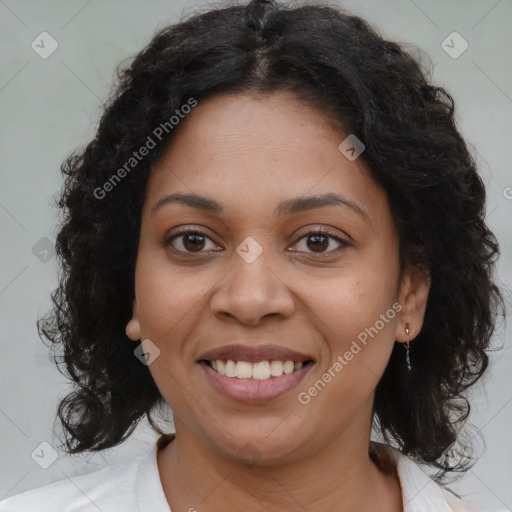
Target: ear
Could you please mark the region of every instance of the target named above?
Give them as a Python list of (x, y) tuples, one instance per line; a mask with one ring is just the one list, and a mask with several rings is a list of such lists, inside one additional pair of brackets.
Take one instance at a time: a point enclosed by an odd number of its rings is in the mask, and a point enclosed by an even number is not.
[(132, 317), (128, 323), (125, 330), (126, 334), (131, 340), (136, 341), (141, 338), (141, 331), (138, 316), (136, 299), (134, 298), (132, 308)]
[[(395, 340), (401, 342), (405, 342), (413, 340), (420, 333), (423, 323), (431, 282), (429, 274), (415, 266), (411, 264), (405, 264), (399, 289), (398, 301), (403, 307), (396, 325)], [(409, 325), (410, 332), (407, 336), (405, 330), (407, 322)]]

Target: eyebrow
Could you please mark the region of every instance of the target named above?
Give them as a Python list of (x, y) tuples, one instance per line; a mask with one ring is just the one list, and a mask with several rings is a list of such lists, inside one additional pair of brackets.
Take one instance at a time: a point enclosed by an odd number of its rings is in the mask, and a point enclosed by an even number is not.
[[(336, 193), (327, 193), (311, 196), (299, 197), (286, 200), (279, 204), (276, 210), (278, 216), (281, 217), (328, 206), (344, 206), (351, 209), (367, 221), (369, 221), (369, 215), (358, 204)], [(212, 199), (192, 193), (173, 193), (163, 197), (151, 208), (151, 216), (161, 207), (168, 204), (177, 203), (197, 209), (208, 213), (221, 214), (224, 210), (222, 204)]]

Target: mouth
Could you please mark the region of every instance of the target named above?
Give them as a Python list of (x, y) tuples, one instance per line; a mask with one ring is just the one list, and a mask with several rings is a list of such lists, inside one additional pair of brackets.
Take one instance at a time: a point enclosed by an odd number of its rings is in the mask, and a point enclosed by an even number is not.
[(314, 365), (314, 360), (294, 361), (265, 360), (252, 362), (216, 359), (217, 360), (202, 360), (198, 361), (212, 387), (223, 396), (238, 403), (253, 404), (261, 404), (277, 399), (297, 387)]

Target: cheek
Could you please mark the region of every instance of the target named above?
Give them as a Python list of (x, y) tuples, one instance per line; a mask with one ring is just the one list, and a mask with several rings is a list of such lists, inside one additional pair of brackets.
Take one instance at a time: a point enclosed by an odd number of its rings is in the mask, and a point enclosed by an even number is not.
[(362, 260), (352, 265), (348, 266), (336, 276), (332, 276), (323, 286), (317, 288), (319, 292), (311, 299), (311, 303), (319, 306), (319, 311), (324, 311), (324, 315), (332, 321), (338, 330), (344, 331), (344, 325), (348, 328), (353, 327), (363, 328), (373, 323), (393, 304), (397, 296), (397, 290), (398, 270), (389, 265), (379, 265)]
[(360, 258), (333, 278), (324, 286), (316, 288), (322, 292), (309, 297), (309, 304), (315, 307), (315, 315), (321, 320), (322, 332), (327, 342), (329, 363), (336, 361), (339, 356), (343, 357), (343, 372), (350, 382), (357, 382), (359, 378), (368, 373), (380, 376), (384, 369), (393, 347), (398, 305), (396, 293), (398, 276), (398, 264), (394, 265), (393, 259), (388, 260), (385, 265), (376, 258), (368, 262), (366, 258)]
[[(392, 286), (387, 292), (381, 287), (366, 287), (362, 281), (356, 285), (357, 280), (343, 292), (333, 284), (328, 291), (332, 301), (323, 300), (323, 307), (316, 312), (321, 321), (318, 325), (326, 342), (316, 378), (309, 388), (302, 389), (301, 403), (312, 403), (325, 416), (329, 416), (335, 429), (350, 421), (362, 407), (369, 406), (369, 401), (387, 365), (394, 343), (394, 334), (397, 315), (395, 299)], [(337, 403), (340, 407), (332, 406)]]
[(386, 353), (388, 344), (393, 340), (396, 318), (396, 311), (392, 307), (395, 301), (393, 295), (383, 293), (379, 295), (375, 289), (372, 293), (361, 293), (337, 294), (336, 299), (332, 301), (322, 309), (321, 317), (329, 329), (325, 332), (333, 357), (342, 354), (351, 347), (352, 342), (357, 341), (362, 348), (361, 353), (356, 359), (365, 359), (379, 353)]
[(190, 321), (201, 306), (201, 300), (205, 295), (208, 289), (208, 284), (198, 272), (191, 268), (187, 269), (182, 268), (178, 271), (169, 264), (169, 262), (148, 253), (141, 252), (137, 263), (136, 274), (136, 290), (139, 318), (144, 336), (149, 337), (154, 337), (159, 343), (164, 344), (170, 336), (175, 337)]

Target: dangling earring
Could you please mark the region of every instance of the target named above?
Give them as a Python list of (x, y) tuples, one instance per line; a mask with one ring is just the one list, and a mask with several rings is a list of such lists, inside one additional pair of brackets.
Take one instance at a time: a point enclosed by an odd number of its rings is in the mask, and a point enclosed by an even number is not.
[[(412, 368), (410, 360), (410, 345), (408, 340), (405, 344), (406, 356), (406, 363), (408, 372), (410, 372)], [(406, 335), (409, 336), (411, 330), (409, 326), (409, 323), (406, 323), (405, 330)]]

